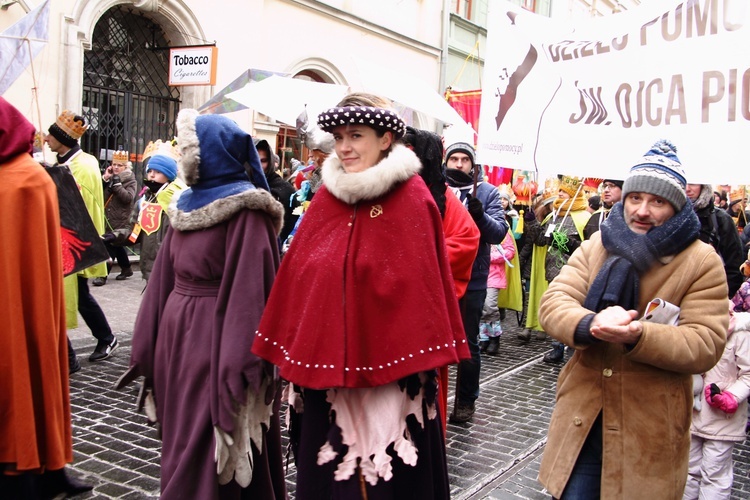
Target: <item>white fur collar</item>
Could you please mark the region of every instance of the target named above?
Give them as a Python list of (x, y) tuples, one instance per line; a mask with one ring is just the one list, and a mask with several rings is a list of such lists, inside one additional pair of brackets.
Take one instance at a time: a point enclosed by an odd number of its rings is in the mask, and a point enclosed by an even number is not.
[(178, 195), (173, 198), (168, 209), (170, 223), (176, 230), (187, 231), (205, 229), (227, 221), (238, 212), (245, 209), (265, 211), (271, 217), (277, 235), (281, 232), (284, 214), (284, 208), (282, 204), (275, 200), (269, 192), (262, 189), (255, 188), (227, 197), (218, 199), (198, 209), (187, 212), (177, 209)]
[(383, 195), (392, 189), (394, 185), (405, 181), (419, 172), (422, 167), (419, 159), (411, 150), (400, 144), (395, 144), (386, 158), (374, 166), (364, 171), (356, 173), (346, 173), (339, 158), (334, 154), (328, 157), (322, 167), (322, 177), (323, 183), (331, 194), (338, 199), (348, 204), (354, 204), (364, 200), (374, 199)]

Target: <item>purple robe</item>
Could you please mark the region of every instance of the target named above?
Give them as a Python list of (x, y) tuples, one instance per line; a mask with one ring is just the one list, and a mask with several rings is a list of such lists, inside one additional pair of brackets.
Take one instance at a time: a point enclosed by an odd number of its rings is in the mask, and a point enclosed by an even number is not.
[(252, 341), (279, 264), (275, 229), (270, 218), (259, 210), (240, 210), (224, 222), (194, 231), (179, 231), (173, 226), (169, 231), (157, 257), (135, 325), (130, 374), (146, 377), (145, 385), (153, 387), (162, 438), (161, 481), (162, 498), (190, 497), (203, 499), (252, 498), (272, 499), (285, 497), (277, 397), (269, 431), (265, 432), (261, 450), (253, 448), (254, 464), (252, 482), (244, 489), (233, 480), (227, 485), (219, 486), (214, 457), (214, 425), (231, 434), (234, 426), (234, 403), (243, 404), (246, 388), (259, 389), (262, 378), (273, 369), (251, 352)]

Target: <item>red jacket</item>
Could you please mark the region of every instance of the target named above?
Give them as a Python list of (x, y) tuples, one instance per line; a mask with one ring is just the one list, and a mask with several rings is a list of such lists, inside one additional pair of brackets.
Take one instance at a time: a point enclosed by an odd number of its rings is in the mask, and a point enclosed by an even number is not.
[[(329, 158), (323, 168), (324, 187), (319, 190), (304, 217), (288, 252), (284, 258), (258, 329), (252, 352), (280, 367), (282, 378), (304, 387), (318, 389), (337, 387), (371, 387), (385, 384), (411, 374), (457, 362), (469, 355), (447, 254), (440, 213), (422, 179), (417, 174), (419, 162), (410, 150), (397, 145), (388, 157), (364, 173), (345, 174), (336, 156)], [(347, 197), (340, 194), (356, 181), (357, 175), (368, 179)], [(347, 203), (332, 195), (332, 190), (351, 202)], [(372, 192), (385, 193), (366, 200)]]

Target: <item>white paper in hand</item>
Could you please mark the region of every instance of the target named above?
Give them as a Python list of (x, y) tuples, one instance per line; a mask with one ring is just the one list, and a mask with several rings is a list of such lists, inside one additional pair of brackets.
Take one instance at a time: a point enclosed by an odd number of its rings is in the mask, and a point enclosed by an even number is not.
[(641, 320), (642, 321), (676, 326), (678, 323), (680, 310), (679, 306), (673, 304), (658, 298), (655, 298), (647, 305), (645, 313)]

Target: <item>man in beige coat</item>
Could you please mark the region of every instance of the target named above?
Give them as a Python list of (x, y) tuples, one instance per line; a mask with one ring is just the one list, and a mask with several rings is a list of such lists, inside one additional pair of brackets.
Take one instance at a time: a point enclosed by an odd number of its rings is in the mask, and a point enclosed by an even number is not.
[[(681, 499), (687, 475), (692, 401), (691, 374), (708, 371), (720, 358), (725, 345), (728, 320), (726, 305), (727, 284), (721, 260), (713, 248), (698, 239), (700, 224), (685, 196), (685, 176), (673, 145), (661, 140), (632, 169), (622, 188), (623, 201), (616, 204), (599, 231), (581, 245), (541, 298), (539, 318), (546, 333), (577, 350), (570, 361), (562, 370), (558, 379), (557, 398), (538, 479), (555, 498), (637, 498), (646, 494), (649, 498)], [(647, 303), (657, 298), (679, 307), (677, 322), (666, 324), (643, 319)]]

